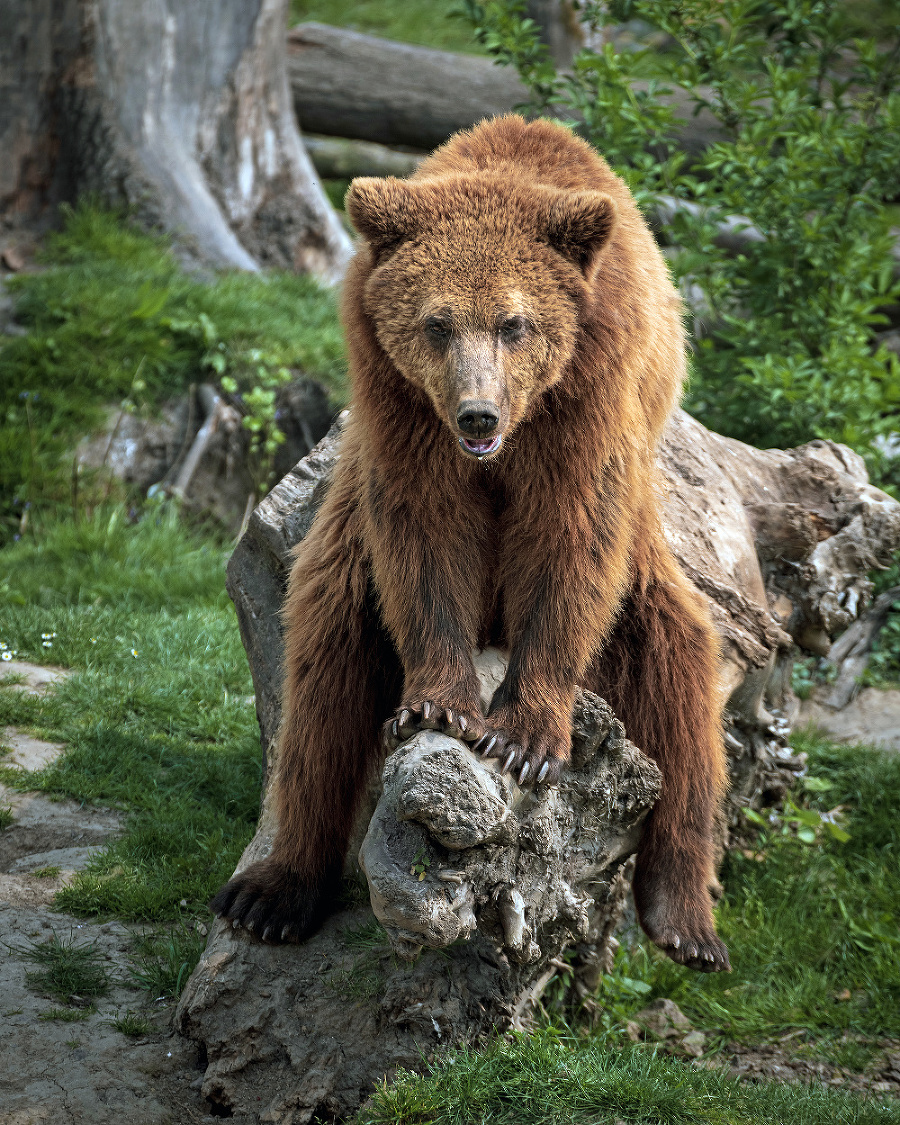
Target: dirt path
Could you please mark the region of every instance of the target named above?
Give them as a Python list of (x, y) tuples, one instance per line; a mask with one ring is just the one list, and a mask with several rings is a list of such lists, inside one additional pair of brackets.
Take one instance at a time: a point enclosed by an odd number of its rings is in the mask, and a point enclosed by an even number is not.
[[(168, 1030), (173, 1003), (147, 1004), (147, 994), (136, 988), (130, 974), (135, 938), (141, 929), (116, 922), (89, 923), (51, 909), (54, 896), (119, 828), (120, 816), (115, 811), (81, 806), (75, 801), (53, 801), (38, 793), (21, 793), (0, 784), (0, 809), (10, 809), (14, 820), (0, 835), (0, 1125), (177, 1125), (214, 1120), (194, 1084), (201, 1073), (195, 1051)], [(67, 1007), (29, 982), (28, 974), (36, 968), (22, 953), (55, 938), (60, 942), (93, 947), (113, 983), (108, 994), (82, 1009)], [(1, 757), (4, 764), (36, 769), (48, 765), (63, 749), (62, 745), (44, 742), (14, 728), (0, 729), (0, 745), (12, 749)], [(66, 673), (7, 661), (1, 671), (25, 677), (18, 690), (41, 693)], [(150, 1031), (132, 1038), (114, 1027), (112, 1021), (131, 1012), (146, 1020)], [(86, 1017), (75, 1021), (52, 1017), (61, 1010)]]

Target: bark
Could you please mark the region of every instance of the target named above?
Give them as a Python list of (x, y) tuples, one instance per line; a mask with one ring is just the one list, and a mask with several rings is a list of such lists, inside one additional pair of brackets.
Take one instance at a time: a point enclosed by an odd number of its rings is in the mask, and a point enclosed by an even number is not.
[[(296, 114), (304, 131), (428, 150), (440, 145), (458, 130), (468, 128), (484, 118), (509, 112), (528, 101), (528, 92), (512, 68), (497, 65), (489, 59), (407, 45), (309, 21), (288, 32), (288, 67)], [(708, 111), (693, 117), (693, 106), (684, 94), (676, 91), (670, 98), (684, 121), (679, 140), (688, 152), (701, 151), (723, 135), (720, 126)]]
[(528, 0), (526, 7), (526, 15), (536, 23), (539, 29), (540, 40), (547, 46), (550, 56), (558, 69), (569, 69), (575, 56), (583, 47), (585, 43), (584, 30), (579, 20), (576, 7), (571, 0)]
[(178, 232), (187, 251), (210, 265), (252, 269), (271, 264), (311, 271), (328, 280), (337, 280), (350, 255), (350, 241), (324, 195), (302, 145), (292, 111), (285, 56), (286, 0), (166, 0), (158, 4), (120, 0), (9, 0), (0, 9), (0, 217), (12, 225), (48, 221), (57, 205), (90, 193), (113, 205), (129, 205), (144, 223)]
[[(177, 1010), (177, 1027), (207, 1053), (203, 1091), (219, 1113), (287, 1123), (352, 1113), (379, 1079), (401, 1067), (417, 1068), (439, 1047), (471, 1041), (487, 1031), (522, 1026), (553, 974), (563, 973), (577, 996), (589, 996), (615, 947), (613, 933), (626, 902), (628, 866), (643, 818), (658, 792), (658, 774), (601, 700), (581, 692), (575, 708), (572, 764), (557, 789), (536, 798), (474, 757), (461, 742), (429, 732), (414, 736), (389, 758), (360, 821), (347, 863), (352, 875), (358, 852), (379, 929), (364, 906), (342, 909), (303, 947), (264, 947), (218, 922)], [(785, 740), (794, 711), (789, 674), (796, 643), (820, 644), (859, 615), (872, 591), (865, 574), (900, 545), (900, 504), (868, 484), (862, 460), (843, 446), (818, 440), (793, 451), (761, 451), (713, 434), (680, 411), (670, 422), (659, 459), (668, 486), (664, 502), (667, 536), (684, 569), (708, 597), (720, 637), (732, 790), (726, 819), (739, 828), (741, 806), (774, 804), (803, 764)], [(258, 505), (228, 566), (228, 581), (252, 671), (268, 777), (278, 769), (272, 754), (280, 713), (281, 634), (278, 614), (293, 546), (306, 534), (338, 458), (344, 414), (328, 436)], [(241, 867), (267, 854), (276, 828), (268, 785), (257, 835), (241, 859)], [(504, 654), (489, 650), (476, 659), (486, 699), (503, 676)]]

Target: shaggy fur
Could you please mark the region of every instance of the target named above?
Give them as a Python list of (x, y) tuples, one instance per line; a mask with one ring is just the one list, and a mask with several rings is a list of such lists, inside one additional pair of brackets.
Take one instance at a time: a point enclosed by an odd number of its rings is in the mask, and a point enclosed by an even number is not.
[[(278, 787), (279, 831), (270, 857), (234, 878), (215, 898), (212, 909), (270, 940), (301, 940), (320, 922), (342, 864), (359, 798), (384, 749), (425, 726), (464, 736), (528, 783), (552, 783), (568, 756), (573, 692), (578, 684), (608, 698), (633, 740), (660, 765), (665, 787), (642, 835), (634, 886), (639, 916), (648, 935), (674, 959), (705, 971), (728, 968), (728, 954), (715, 932), (711, 908), (713, 822), (725, 777), (717, 686), (717, 645), (704, 603), (677, 567), (661, 532), (655, 452), (663, 426), (680, 393), (685, 367), (680, 302), (659, 252), (626, 187), (595, 152), (561, 126), (508, 115), (453, 137), (407, 181), (360, 179), (348, 191), (347, 209), (364, 240), (346, 279), (343, 308), (353, 383), (353, 406), (334, 483), (295, 561), (286, 606), (286, 669)], [(485, 716), (470, 653), (489, 642), (509, 649), (509, 669)]]

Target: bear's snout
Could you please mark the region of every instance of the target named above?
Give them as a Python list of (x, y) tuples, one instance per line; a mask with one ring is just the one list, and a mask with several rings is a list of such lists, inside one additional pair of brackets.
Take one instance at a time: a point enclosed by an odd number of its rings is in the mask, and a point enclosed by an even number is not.
[(457, 424), (461, 432), (469, 437), (478, 438), (488, 437), (494, 434), (499, 424), (500, 418), (500, 411), (497, 405), (487, 400), (463, 400), (458, 407), (456, 417)]

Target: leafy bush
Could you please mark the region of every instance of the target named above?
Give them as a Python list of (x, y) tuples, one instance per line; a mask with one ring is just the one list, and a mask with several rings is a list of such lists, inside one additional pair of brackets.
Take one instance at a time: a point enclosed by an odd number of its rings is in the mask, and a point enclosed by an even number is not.
[[(659, 232), (675, 276), (696, 295), (703, 310), (694, 340), (693, 377), (686, 406), (704, 423), (721, 432), (761, 445), (794, 445), (818, 436), (844, 441), (860, 451), (877, 471), (881, 467), (872, 440), (896, 427), (900, 405), (900, 360), (874, 344), (873, 327), (885, 320), (878, 310), (900, 298), (900, 289), (893, 277), (888, 213), (882, 201), (895, 195), (900, 174), (900, 21), (894, 21), (890, 43), (855, 38), (847, 4), (822, 0), (582, 0), (580, 17), (596, 33), (606, 24), (638, 19), (667, 36), (668, 48), (616, 53), (611, 45), (579, 53), (572, 74), (557, 73), (519, 0), (465, 0), (464, 8), (482, 44), (502, 61), (516, 66), (532, 95), (531, 110), (568, 118), (626, 180), (642, 206), (652, 215), (661, 203), (682, 202)], [(713, 115), (721, 137), (689, 161), (677, 144), (681, 122), (673, 106), (673, 93), (693, 111)], [(737, 215), (756, 236), (735, 253), (716, 243), (718, 223)]]
[(290, 375), (290, 369), (300, 369), (322, 381), (340, 402), (344, 392), (344, 354), (333, 295), (308, 278), (286, 273), (224, 273), (205, 280), (182, 271), (165, 240), (141, 233), (117, 216), (83, 204), (67, 214), (64, 230), (49, 239), (42, 256), (46, 270), (6, 280), (16, 302), (16, 317), (29, 330), (26, 336), (0, 338), (0, 541), (19, 528), (28, 505), (50, 506), (69, 500), (73, 446), (80, 437), (102, 422), (102, 405), (120, 402), (125, 410), (153, 411), (166, 397), (183, 391), (193, 382), (219, 380), (224, 387), (249, 398), (244, 407), (264, 446), (274, 438), (274, 392)]

